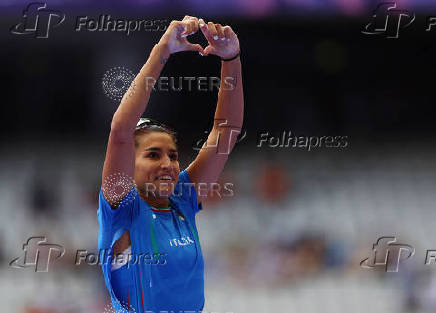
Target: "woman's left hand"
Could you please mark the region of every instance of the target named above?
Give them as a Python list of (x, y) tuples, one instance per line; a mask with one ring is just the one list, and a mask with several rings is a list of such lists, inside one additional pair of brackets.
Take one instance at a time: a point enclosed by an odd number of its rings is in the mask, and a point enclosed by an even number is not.
[(237, 36), (230, 26), (224, 26), (210, 22), (206, 24), (203, 19), (199, 19), (199, 25), (202, 32), (207, 40), (209, 44), (204, 50), (204, 55), (213, 54), (225, 59), (234, 57), (238, 54), (240, 50), (239, 41)]
[(162, 36), (159, 43), (164, 44), (168, 47), (170, 54), (171, 54), (183, 51), (197, 51), (201, 53), (204, 52), (200, 44), (193, 44), (188, 41), (186, 37), (197, 32), (198, 30), (198, 18), (190, 16), (185, 16), (182, 21), (174, 20), (172, 21), (166, 31)]

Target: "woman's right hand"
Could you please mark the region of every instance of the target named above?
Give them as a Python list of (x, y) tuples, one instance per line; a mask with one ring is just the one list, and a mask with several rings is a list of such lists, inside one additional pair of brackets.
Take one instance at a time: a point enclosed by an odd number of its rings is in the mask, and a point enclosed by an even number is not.
[(167, 46), (169, 50), (170, 54), (183, 51), (197, 51), (204, 54), (204, 51), (201, 45), (197, 44), (193, 44), (188, 41), (186, 37), (195, 33), (199, 30), (199, 23), (198, 18), (189, 16), (185, 16), (182, 21), (173, 20), (160, 40), (159, 44), (162, 44)]

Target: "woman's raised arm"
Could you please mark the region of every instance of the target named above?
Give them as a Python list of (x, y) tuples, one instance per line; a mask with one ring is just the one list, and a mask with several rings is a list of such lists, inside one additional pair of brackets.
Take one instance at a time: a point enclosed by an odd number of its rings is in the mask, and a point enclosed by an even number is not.
[(205, 184), (204, 193), (200, 194), (200, 188), (197, 188), (197, 197), (199, 203), (207, 196), (207, 190), (211, 189), (218, 179), (222, 171), (230, 153), (236, 143), (237, 137), (241, 130), (243, 122), (244, 102), (243, 95), (241, 65), (239, 56), (240, 52), (239, 40), (237, 36), (230, 26), (224, 26), (210, 22), (207, 24), (200, 18), (199, 23), (200, 27), (209, 44), (204, 50), (204, 55), (213, 54), (221, 57), (221, 79), (217, 105), (215, 113), (213, 127), (206, 141), (195, 160), (190, 164), (187, 170), (191, 180), (195, 184)]
[(145, 110), (149, 100), (152, 89), (170, 55), (180, 51), (196, 51), (203, 52), (202, 46), (195, 44), (190, 44), (185, 37), (198, 31), (198, 19), (186, 15), (182, 21), (172, 21), (160, 40), (153, 48), (147, 61), (135, 78), (130, 87), (123, 97), (118, 108), (115, 113), (112, 120), (106, 155), (103, 168), (102, 179), (102, 188), (105, 199), (111, 204), (112, 208), (116, 208), (124, 197), (129, 193), (133, 184), (133, 179), (135, 163), (135, 153), (134, 140), (133, 136), (137, 122)]

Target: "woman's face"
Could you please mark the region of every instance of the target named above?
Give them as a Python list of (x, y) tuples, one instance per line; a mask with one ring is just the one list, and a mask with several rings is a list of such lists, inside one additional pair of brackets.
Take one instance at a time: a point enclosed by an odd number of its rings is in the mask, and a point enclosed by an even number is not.
[(137, 187), (145, 198), (168, 198), (173, 191), (177, 183), (180, 170), (179, 165), (177, 148), (172, 138), (169, 134), (162, 132), (150, 132), (138, 136), (138, 147), (136, 148), (135, 163), (135, 172), (134, 177)]

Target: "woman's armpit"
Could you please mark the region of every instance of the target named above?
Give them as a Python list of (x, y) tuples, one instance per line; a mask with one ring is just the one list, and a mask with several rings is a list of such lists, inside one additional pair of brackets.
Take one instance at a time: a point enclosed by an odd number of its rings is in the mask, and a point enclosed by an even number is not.
[(113, 257), (114, 257), (120, 254), (130, 246), (131, 246), (130, 235), (129, 231), (127, 229), (120, 238), (114, 243), (113, 248)]

